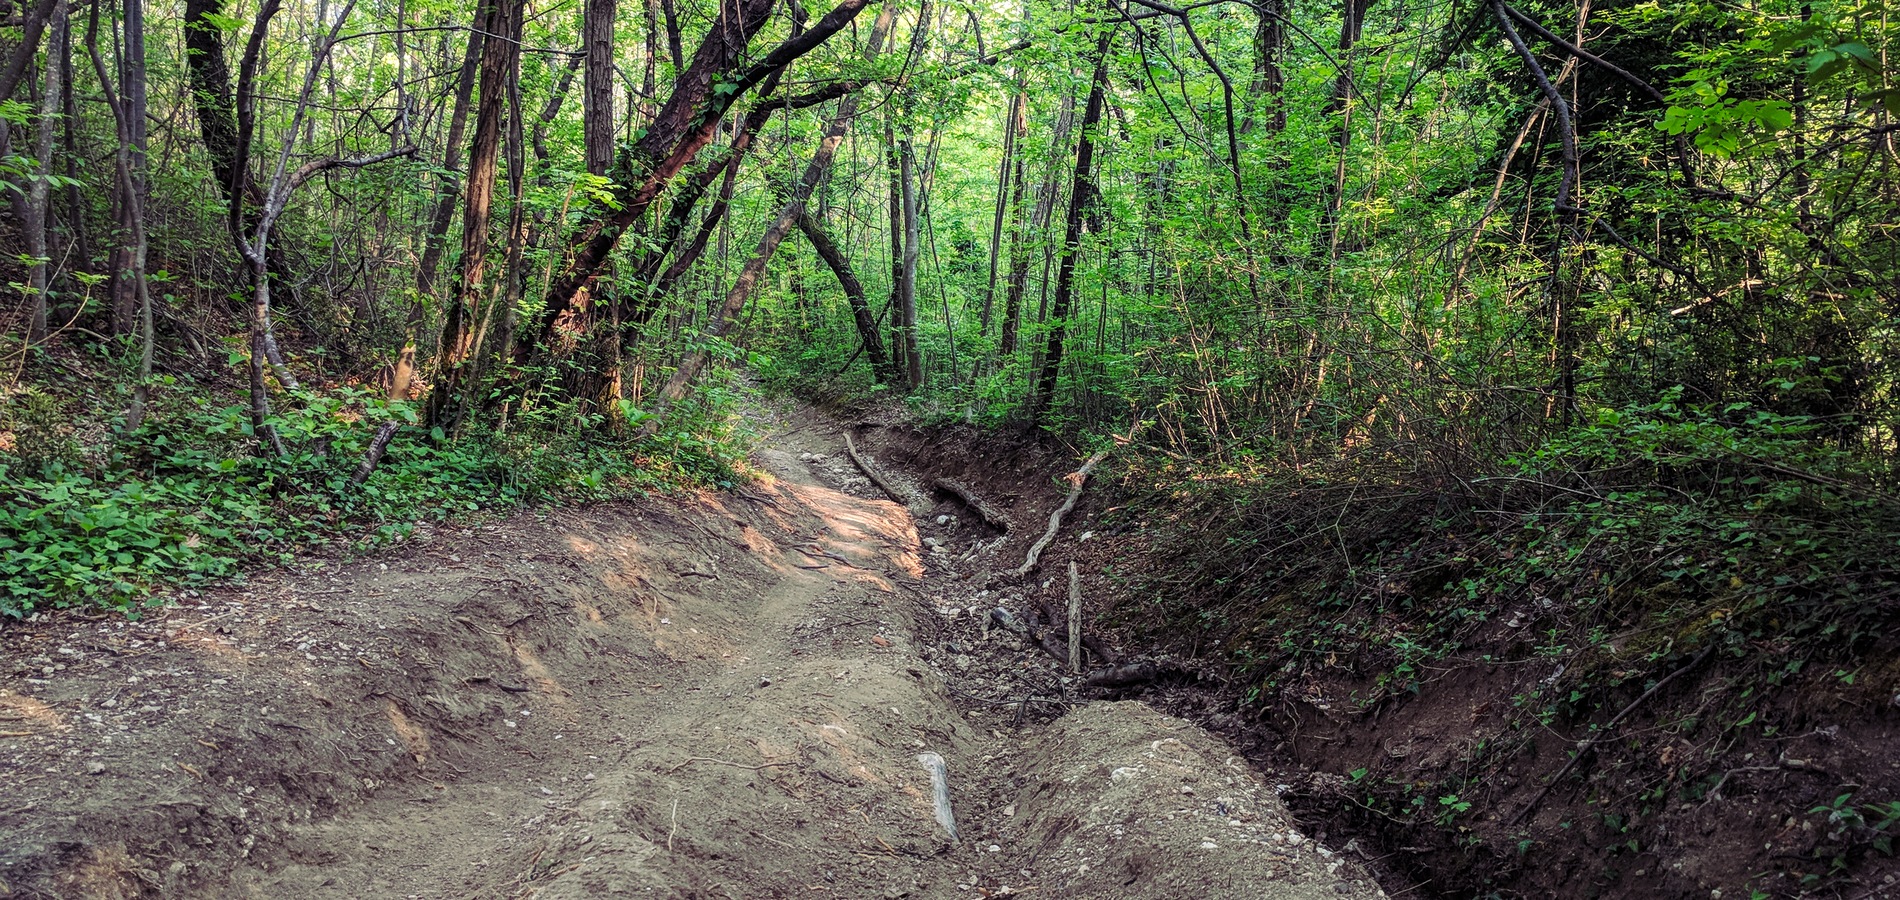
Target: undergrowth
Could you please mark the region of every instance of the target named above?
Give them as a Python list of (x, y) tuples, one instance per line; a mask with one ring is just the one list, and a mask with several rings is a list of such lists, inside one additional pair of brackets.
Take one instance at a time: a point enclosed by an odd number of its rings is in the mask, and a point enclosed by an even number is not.
[[(1781, 739), (1802, 715), (1787, 691), (1820, 685), (1880, 706), (1900, 701), (1900, 667), (1891, 663), (1900, 619), (1900, 479), (1881, 455), (1846, 446), (1837, 422), (1734, 405), (1715, 409), (1685, 405), (1674, 392), (1654, 403), (1613, 410), (1473, 473), (1438, 463), (1425, 454), (1367, 447), (1334, 462), (1245, 472), (1161, 462), (1129, 479), (1157, 486), (1129, 507), (1171, 533), (1118, 617), (1184, 651), (1224, 659), (1251, 707), (1267, 715), (1322, 697), (1348, 716), (1374, 716), (1419, 697), (1458, 667), (1520, 672), (1503, 731), (1464, 747), (1458, 765), (1427, 773), (1391, 761), (1352, 771), (1346, 790), (1361, 814), (1417, 845), (1421, 828), (1468, 861), (1474, 891), (1532, 846), (1522, 829), (1479, 825), (1470, 809), (1502, 811), (1526, 803), (1497, 776), (1552, 734), (1594, 734), (1670, 674), (1695, 669), (1693, 703), (1666, 723), (1695, 752), (1672, 758), (1610, 741), (1597, 751), (1600, 761), (1565, 774), (1616, 771), (1616, 788), (1593, 782), (1586, 795), (1599, 810), (1589, 838), (1634, 853), (1649, 837), (1638, 824), (1680, 803), (1702, 803), (1735, 764), (1724, 756), (1745, 740)], [(1872, 854), (1890, 855), (1893, 798), (1874, 791), (1840, 801), (1840, 810), (1789, 810), (1826, 826), (1808, 859), (1777, 864), (1817, 885)]]
[[(518, 416), (505, 427), (452, 435), (419, 426), (418, 410), (352, 387), (298, 392), (271, 421), (290, 451), (283, 457), (260, 453), (247, 409), (204, 388), (173, 382), (143, 428), (120, 435), (47, 394), (17, 389), (0, 411), (0, 615), (17, 618), (47, 607), (94, 605), (135, 613), (167, 588), (238, 576), (249, 567), (286, 561), (295, 553), (331, 544), (355, 553), (402, 539), (419, 523), (492, 513), (535, 502), (609, 499), (684, 486), (733, 483), (745, 452), (731, 392), (714, 386), (654, 439), (637, 444), (613, 438), (600, 420), (565, 407), (543, 407)], [(360, 486), (350, 481), (379, 422), (403, 422), (374, 473)], [(89, 442), (74, 421), (97, 432)]]

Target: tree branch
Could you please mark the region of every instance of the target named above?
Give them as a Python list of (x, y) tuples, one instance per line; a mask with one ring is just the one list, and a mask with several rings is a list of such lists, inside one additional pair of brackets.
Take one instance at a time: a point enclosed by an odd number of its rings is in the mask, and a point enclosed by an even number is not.
[(312, 177), (325, 171), (337, 168), (361, 168), (395, 158), (414, 156), (419, 149), (414, 145), (404, 148), (352, 159), (330, 157), (311, 161), (298, 168), (289, 176), (286, 194), (293, 192)]

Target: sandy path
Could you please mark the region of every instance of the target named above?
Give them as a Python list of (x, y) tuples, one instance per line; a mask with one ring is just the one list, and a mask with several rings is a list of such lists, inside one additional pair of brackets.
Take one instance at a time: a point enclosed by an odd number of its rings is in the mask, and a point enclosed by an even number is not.
[[(364, 562), (319, 565), (213, 594), (144, 621), (44, 622), (0, 634), (10, 673), (0, 687), (0, 713), (26, 724), (0, 743), (0, 896), (345, 898), (640, 897), (1373, 897), (1377, 890), (1357, 867), (1297, 833), (1265, 780), (1200, 730), (1133, 704), (1092, 704), (1051, 724), (1021, 723), (1007, 710), (957, 707), (938, 646), (946, 582), (910, 515), (839, 465), (836, 428), (809, 414), (785, 424), (756, 461), (770, 476), (740, 492), (572, 508), (439, 535)], [(953, 844), (934, 816), (922, 751), (944, 756), (964, 840)], [(1022, 649), (980, 635), (967, 638), (1010, 665)]]

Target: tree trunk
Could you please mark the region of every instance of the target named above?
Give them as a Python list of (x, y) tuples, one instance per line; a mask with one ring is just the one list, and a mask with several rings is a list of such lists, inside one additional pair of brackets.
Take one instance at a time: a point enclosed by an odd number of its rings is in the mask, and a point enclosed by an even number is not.
[(147, 86), (143, 16), (144, 0), (123, 0), (123, 37), (119, 55), (120, 93), (123, 115), (118, 127), (119, 140), (131, 154), (131, 181), (120, 180), (115, 191), (115, 210), (122, 243), (113, 250), (110, 268), (113, 275), (113, 327), (116, 334), (128, 333), (135, 325), (134, 316), (141, 317), (139, 295), (142, 288), (132, 275), (131, 257), (136, 255), (139, 239), (135, 234), (143, 225), (134, 221), (143, 206), (145, 183), (144, 171), (147, 146)]
[(872, 368), (875, 379), (880, 383), (893, 383), (897, 377), (897, 372), (885, 350), (864, 287), (853, 271), (848, 260), (814, 217), (807, 211), (796, 222), (819, 256), (833, 272), (845, 293), (861, 341)]
[[(551, 156), (545, 142), (547, 128), (557, 118), (572, 85), (576, 73), (580, 71), (587, 60), (584, 56), (574, 56), (551, 91), (535, 122), (529, 144), (538, 162), (546, 162)], [(545, 171), (539, 180), (542, 185), (548, 184)], [(608, 106), (610, 120), (612, 107), (610, 93)], [(609, 153), (611, 156), (611, 131), (609, 131)]]
[(47, 339), (48, 321), (49, 259), (47, 235), (50, 218), (50, 179), (52, 175), (52, 151), (60, 111), (62, 107), (58, 48), (65, 38), (68, 18), (65, 0), (60, 0), (54, 5), (47, 41), (48, 48), (35, 135), (35, 173), (29, 189), (27, 205), (28, 217), (24, 224), (27, 251), (30, 258), (29, 287), (32, 296), (27, 333), (28, 342), (36, 344)]
[[(1341, 12), (1342, 18), (1337, 57), (1340, 66), (1328, 103), (1327, 112), (1337, 114), (1344, 110), (1352, 98), (1354, 87), (1354, 76), (1353, 53), (1363, 32), (1364, 20), (1373, 0), (1341, 0)], [(1350, 133), (1335, 137), (1343, 148), (1350, 140)]]
[(232, 89), (219, 20), (223, 18), (224, 0), (185, 0), (185, 59), (189, 74), (189, 85), (201, 133), (219, 189), (234, 211), (240, 209), (242, 192), (239, 126), (236, 97)]
[(1260, 0), (1256, 6), (1257, 23), (1254, 38), (1254, 56), (1253, 78), (1250, 87), (1252, 101), (1249, 122), (1260, 109), (1263, 103), (1267, 104), (1265, 122), (1270, 135), (1284, 132), (1287, 122), (1284, 96), (1284, 74), (1281, 67), (1285, 46), (1285, 0)]
[(654, 114), (654, 97), (657, 90), (657, 64), (660, 51), (658, 22), (660, 17), (659, 6), (660, 0), (645, 0), (645, 25), (646, 37), (643, 55), (641, 98), (638, 109), (638, 122), (643, 125), (651, 120)]
[(675, 0), (658, 0), (662, 9), (668, 43), (670, 59), (676, 73), (685, 72), (686, 66), (682, 44), (682, 34)]
[(1031, 421), (1040, 421), (1052, 400), (1063, 356), (1067, 319), (1073, 307), (1074, 276), (1084, 222), (1094, 199), (1095, 187), (1093, 178), (1094, 130), (1100, 121), (1104, 105), (1108, 36), (1098, 39), (1092, 85), (1081, 125), (1064, 240), (1060, 252), (1054, 301), (1049, 320), (1048, 340), (1031, 405)]
[(569, 237), (564, 269), (552, 279), (537, 332), (541, 342), (550, 342), (561, 318), (602, 269), (624, 231), (643, 217), (653, 202), (713, 138), (721, 121), (739, 96), (823, 42), (853, 19), (870, 0), (842, 0), (808, 30), (786, 41), (748, 66), (744, 53), (752, 37), (763, 27), (775, 0), (727, 0), (689, 67), (676, 78), (673, 92), (640, 139), (617, 154), (613, 173), (615, 182), (613, 207), (593, 213)]
[(992, 228), (989, 245), (988, 275), (980, 315), (981, 334), (987, 335), (992, 322), (993, 304), (1000, 268), (1004, 226), (1011, 209), (1012, 179), (1019, 144), (1016, 124), (1022, 113), (1026, 98), (1019, 90), (1012, 95), (1003, 126), (1004, 136), (1003, 152), (998, 167), (998, 179)]
[(407, 312), (404, 344), (392, 376), (389, 396), (391, 400), (407, 400), (416, 369), (416, 357), (428, 301), (434, 295), (436, 275), (446, 244), (446, 235), (453, 221), (456, 202), (460, 194), (456, 174), (462, 169), (462, 145), (479, 59), (484, 44), (480, 24), (469, 33), (464, 59), (459, 72), (450, 124), (444, 147), (441, 168), (448, 173), (442, 176), (417, 274), (417, 293)]
[(38, 0), (32, 8), (26, 10), (20, 42), (10, 58), (4, 71), (0, 73), (0, 100), (12, 99), (15, 91), (28, 72), (40, 48), (40, 39), (49, 22), (53, 19), (55, 7), (61, 0)]
[(472, 381), (474, 315), (486, 288), (489, 221), (501, 143), (509, 76), (518, 62), (522, 0), (486, 0), (481, 30), (494, 37), (484, 42), (479, 69), (480, 99), (476, 111), (476, 126), (472, 141), (464, 201), (461, 270), (457, 291), (446, 310), (437, 360), (438, 378), (427, 409), (432, 424), (455, 425), (448, 417)]
[[(518, 309), (525, 287), (525, 250), (530, 243), (525, 201), (526, 179), (525, 112), (520, 94), (518, 62), (507, 69), (505, 88), (508, 100), (509, 114), (505, 148), (509, 185), (509, 216), (505, 239), (503, 280), (492, 304), (477, 345), (477, 365), (469, 379), (469, 389), (462, 393), (463, 412), (471, 406), (484, 373), (490, 372), (495, 362), (509, 359), (512, 355), (512, 344), (518, 324)], [(513, 26), (518, 38), (522, 26), (518, 17)], [(558, 112), (558, 98), (550, 101), (549, 106)], [(491, 328), (490, 323), (497, 318), (500, 322)]]
[[(141, 339), (140, 364), (132, 398), (125, 415), (124, 432), (131, 433), (141, 426), (150, 396), (155, 345), (153, 311), (146, 273), (149, 243), (144, 225), (142, 191), (144, 156), (139, 150), (139, 142), (122, 138), (115, 152), (115, 173), (120, 196), (127, 206), (124, 218), (131, 234), (126, 279), (133, 285)], [(132, 122), (134, 107), (130, 88), (122, 96), (115, 88), (98, 46), (99, 2), (92, 7), (86, 45), (104, 98), (113, 115), (117, 132), (122, 136), (132, 133), (143, 134), (143, 123)], [(143, 79), (142, 63), (135, 71), (122, 64), (122, 70), (134, 71), (137, 78)], [(127, 0), (128, 7), (136, 6), (140, 0)], [(135, 20), (128, 12), (128, 31)], [(144, 103), (142, 84), (137, 102)]]
[(1010, 265), (1005, 288), (1005, 301), (998, 356), (1005, 361), (1016, 352), (1023, 300), (1031, 260), (1026, 245), (1027, 236), (1032, 229), (1033, 219), (1027, 216), (1023, 206), (1026, 189), (1026, 166), (1019, 147), (1019, 154), (1013, 165), (1013, 188), (1010, 203), (1012, 211), (1012, 222), (1009, 253)]
[(83, 122), (79, 116), (75, 93), (71, 25), (62, 30), (57, 49), (61, 82), (61, 127), (64, 175), (66, 179), (64, 191), (65, 210), (60, 217), (61, 230), (64, 234), (63, 253), (80, 268), (89, 269), (93, 263), (86, 225), (85, 206), (82, 200), (79, 164), (81, 158), (77, 134)]
[(436, 274), (445, 249), (445, 237), (453, 222), (455, 206), (460, 193), (456, 173), (461, 173), (463, 152), (462, 144), (478, 66), (484, 43), (482, 29), (479, 24), (470, 34), (463, 62), (458, 75), (455, 98), (448, 133), (445, 141), (441, 166), (448, 174), (442, 177), (424, 251), (417, 273), (417, 290), (420, 297), (428, 297), (434, 294)]
[(604, 177), (612, 166), (614, 153), (614, 72), (613, 57), (616, 10), (615, 0), (586, 0), (582, 39), (585, 54), (584, 99), (583, 121), (586, 169), (591, 174)]
[[(818, 184), (826, 177), (833, 157), (856, 113), (858, 97), (855, 93), (842, 98), (802, 176), (794, 187), (790, 200), (762, 235), (755, 251), (728, 292), (703, 340), (688, 354), (656, 395), (652, 417), (641, 426), (637, 436), (643, 438), (656, 433), (666, 412), (683, 397), (704, 366), (708, 356), (707, 345), (724, 339), (756, 288), (779, 244), (801, 216), (805, 215), (805, 205)], [(889, 30), (894, 4), (885, 4), (871, 30), (865, 53), (867, 60), (876, 57)]]
[(904, 374), (907, 386), (913, 389), (920, 388), (925, 380), (918, 338), (918, 316), (916, 286), (920, 244), (919, 211), (914, 143), (907, 134), (898, 144), (902, 196), (902, 218), (904, 241), (899, 285), (897, 310), (903, 343)]

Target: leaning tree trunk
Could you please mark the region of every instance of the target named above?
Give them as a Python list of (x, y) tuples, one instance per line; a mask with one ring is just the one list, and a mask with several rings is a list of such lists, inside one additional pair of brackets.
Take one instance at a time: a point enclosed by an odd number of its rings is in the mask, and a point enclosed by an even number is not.
[[(715, 136), (724, 117), (739, 97), (849, 24), (871, 0), (842, 0), (814, 25), (748, 65), (745, 52), (753, 36), (763, 27), (776, 0), (726, 0), (689, 66), (676, 78), (673, 92), (639, 140), (621, 150), (614, 163), (614, 201), (588, 217), (568, 238), (564, 266), (551, 280), (536, 335), (540, 344), (552, 344), (563, 316), (600, 273), (625, 230), (643, 218), (651, 206)], [(534, 345), (523, 343), (521, 357)]]
[[(706, 364), (709, 345), (726, 337), (763, 277), (766, 268), (783, 239), (806, 212), (806, 204), (816, 187), (826, 176), (836, 151), (856, 113), (858, 97), (854, 92), (840, 100), (838, 110), (827, 125), (818, 147), (792, 192), (789, 201), (762, 235), (754, 253), (742, 269), (701, 342), (689, 352), (656, 395), (652, 417), (643, 424), (635, 436), (642, 438), (649, 437), (658, 431), (663, 417), (686, 393)], [(877, 55), (890, 27), (893, 4), (885, 4), (871, 30), (865, 53), (867, 60)]]
[(845, 294), (858, 333), (875, 378), (879, 383), (888, 384), (896, 381), (898, 374), (884, 347), (865, 290), (846, 257), (815, 217), (807, 211), (798, 218), (797, 224), (819, 256), (833, 272)]

